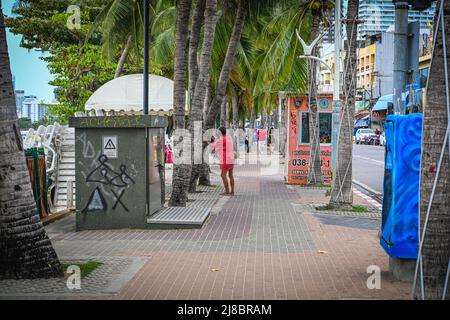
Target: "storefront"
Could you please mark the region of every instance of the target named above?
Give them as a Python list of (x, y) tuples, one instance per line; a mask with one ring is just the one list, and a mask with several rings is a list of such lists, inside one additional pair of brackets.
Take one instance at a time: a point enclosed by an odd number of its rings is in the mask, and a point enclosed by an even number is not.
[[(286, 164), (286, 181), (290, 184), (299, 184), (303, 185), (307, 184), (307, 180), (310, 160), (310, 128), (309, 126), (310, 116), (307, 96), (288, 97), (287, 117), (288, 129), (287, 127), (288, 137), (287, 151), (288, 157)], [(325, 184), (331, 184), (332, 175), (331, 170), (331, 145), (332, 123), (332, 95), (319, 95), (318, 99), (319, 125), (319, 129), (321, 149), (322, 172), (324, 178)]]

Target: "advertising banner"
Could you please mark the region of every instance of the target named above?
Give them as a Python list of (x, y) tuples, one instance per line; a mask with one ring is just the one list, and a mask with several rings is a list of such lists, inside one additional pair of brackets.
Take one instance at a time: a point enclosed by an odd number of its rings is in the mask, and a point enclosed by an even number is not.
[[(302, 96), (298, 97), (291, 97), (289, 101), (288, 115), (289, 121), (289, 137), (288, 144), (289, 157), (287, 183), (291, 184), (307, 184), (307, 178), (310, 165), (310, 151), (309, 128), (309, 113), (308, 100), (307, 96)], [(331, 184), (332, 175), (331, 168), (331, 134), (332, 96), (319, 96), (317, 101), (319, 114), (319, 126), (321, 146), (321, 150), (322, 172), (325, 184)]]

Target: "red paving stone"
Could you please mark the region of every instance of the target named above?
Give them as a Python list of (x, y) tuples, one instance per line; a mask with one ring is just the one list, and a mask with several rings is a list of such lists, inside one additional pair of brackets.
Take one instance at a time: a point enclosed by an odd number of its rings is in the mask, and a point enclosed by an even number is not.
[[(109, 248), (107, 252), (113, 255), (148, 256), (149, 260), (117, 295), (103, 298), (122, 299), (345, 299), (351, 298), (376, 299), (409, 299), (411, 284), (394, 281), (388, 273), (388, 257), (378, 243), (377, 230), (323, 223), (315, 214), (303, 214), (294, 212), (290, 203), (327, 203), (323, 193), (307, 192), (302, 193), (286, 187), (281, 176), (258, 176), (257, 166), (237, 168), (237, 196), (230, 198), (218, 214), (210, 217), (208, 223), (200, 230), (99, 231), (73, 233), (60, 237), (61, 240), (86, 241), (109, 241), (120, 244), (120, 250)], [(369, 265), (377, 265), (382, 269), (381, 290), (369, 290), (366, 285), (368, 275), (365, 271)], [(362, 198), (355, 197), (355, 203), (367, 205)]]

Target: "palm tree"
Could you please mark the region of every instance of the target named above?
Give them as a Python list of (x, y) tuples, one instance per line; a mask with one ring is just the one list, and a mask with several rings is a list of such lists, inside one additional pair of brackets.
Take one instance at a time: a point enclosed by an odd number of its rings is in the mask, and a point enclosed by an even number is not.
[(359, 0), (348, 0), (346, 27), (347, 36), (346, 47), (346, 55), (344, 65), (344, 69), (345, 79), (343, 87), (344, 100), (342, 106), (338, 138), (338, 147), (336, 161), (336, 171), (333, 179), (330, 202), (329, 204), (331, 208), (344, 208), (351, 209), (353, 201), (352, 176), (352, 159), (353, 137), (353, 132), (355, 105), (356, 77), (356, 68), (357, 62), (356, 58), (357, 46), (357, 32)]
[[(186, 51), (189, 26), (189, 19), (192, 1), (190, 0), (179, 0), (177, 3), (176, 40), (176, 44), (174, 64), (174, 116), (176, 129), (185, 129), (185, 111), (186, 97), (185, 93), (187, 86), (187, 51)], [(173, 168), (173, 175), (172, 192), (169, 204), (171, 206), (186, 206), (187, 198), (187, 192), (190, 180), (191, 164), (175, 164)], [(182, 140), (183, 137), (173, 137), (175, 142), (182, 143), (179, 141), (175, 141), (176, 138)], [(176, 152), (177, 143), (174, 146)]]
[(32, 193), (29, 173), (27, 168), (18, 124), (14, 98), (4, 19), (2, 8), (0, 1), (0, 80), (2, 89), (0, 93), (0, 161), (1, 165), (0, 174), (0, 279), (9, 278), (42, 278), (62, 276), (62, 267), (40, 220)]
[(227, 86), (229, 81), (232, 68), (235, 60), (235, 56), (240, 42), (241, 36), (244, 26), (246, 11), (246, 0), (239, 0), (234, 24), (224, 61), (223, 63), (213, 99), (210, 105), (205, 122), (205, 127), (208, 129), (213, 127), (217, 116), (220, 111), (221, 106), (225, 97)]
[[(448, 272), (450, 257), (450, 173), (449, 156), (450, 152), (449, 137), (449, 118), (450, 112), (449, 108), (450, 60), (450, 43), (448, 37), (444, 44), (442, 38), (444, 31), (447, 38), (450, 27), (450, 1), (439, 0), (436, 5), (437, 11), (435, 16), (434, 33), (435, 43), (433, 47), (432, 62), (426, 92), (426, 101), (423, 112), (422, 149), (420, 184), (420, 214), (421, 238), (424, 237), (423, 245), (421, 250), (423, 281), (423, 297), (421, 291), (421, 286), (418, 282), (414, 295), (416, 299), (443, 299), (443, 290), (446, 276)], [(450, 299), (450, 287), (448, 285), (445, 299)], [(438, 17), (445, 21), (444, 30)], [(416, 281), (421, 281), (421, 277), (416, 275)]]
[[(191, 81), (196, 83), (189, 86), (194, 89), (190, 93), (192, 97), (191, 100), (190, 121), (189, 128), (192, 140), (192, 155), (194, 151), (194, 145), (197, 139), (194, 133), (195, 123), (202, 123), (203, 117), (203, 110), (205, 98), (209, 87), (209, 73), (212, 53), (216, 30), (216, 25), (218, 20), (217, 9), (217, 0), (206, 0), (204, 12), (204, 29), (202, 50), (201, 51), (199, 68), (190, 71), (192, 75)], [(197, 0), (197, 4), (193, 15), (191, 39), (190, 44), (190, 64), (195, 66), (197, 58), (197, 45), (196, 40), (200, 38), (200, 32), (201, 22), (199, 22), (203, 13), (203, 7), (202, 0)], [(202, 163), (193, 165), (190, 178), (189, 192), (195, 192), (200, 173), (204, 172)]]
[[(88, 33), (85, 42), (91, 40), (96, 33), (100, 32), (104, 56), (113, 62), (118, 60), (114, 78), (118, 78), (123, 71), (126, 61), (133, 57), (140, 63), (141, 61), (141, 55), (143, 31), (143, 1), (139, 0), (108, 0), (94, 21)], [(150, 2), (150, 16), (151, 28), (150, 33), (152, 46), (151, 51), (153, 64), (162, 64), (166, 63), (174, 56), (171, 51), (174, 44), (174, 14), (175, 9), (173, 0), (144, 0)]]

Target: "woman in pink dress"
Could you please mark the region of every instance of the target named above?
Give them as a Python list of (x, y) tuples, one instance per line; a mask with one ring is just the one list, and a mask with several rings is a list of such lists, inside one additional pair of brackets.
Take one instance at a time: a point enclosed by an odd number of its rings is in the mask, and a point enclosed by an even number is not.
[[(233, 142), (232, 137), (226, 134), (226, 128), (220, 126), (219, 130), (221, 133), (221, 137), (216, 141), (212, 145), (218, 156), (220, 165), (221, 172), (221, 176), (226, 192), (220, 195), (233, 196), (234, 194), (234, 186), (235, 186), (233, 174), (234, 164), (234, 159)], [(228, 182), (228, 178), (230, 180), (228, 184)], [(227, 179), (227, 174), (229, 175)], [(231, 186), (231, 191), (229, 190)]]

